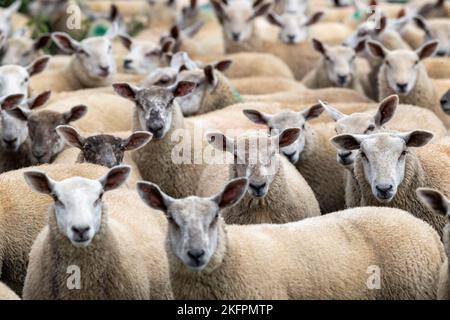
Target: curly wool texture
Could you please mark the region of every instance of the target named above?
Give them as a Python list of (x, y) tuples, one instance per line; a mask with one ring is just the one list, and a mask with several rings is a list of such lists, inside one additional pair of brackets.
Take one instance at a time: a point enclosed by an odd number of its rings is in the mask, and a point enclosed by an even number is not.
[[(24, 299), (54, 299), (69, 300), (97, 299), (101, 300), (122, 299), (172, 299), (172, 292), (170, 286), (167, 260), (164, 247), (165, 236), (167, 227), (166, 219), (160, 214), (150, 210), (139, 200), (139, 196), (133, 191), (126, 191), (122, 189), (110, 192), (105, 194), (107, 206), (103, 205), (101, 226), (90, 245), (86, 248), (75, 248), (66, 237), (60, 233), (57, 224), (53, 205), (48, 209), (49, 219), (48, 226), (41, 231), (32, 247), (28, 269), (24, 287)], [(75, 290), (68, 288), (68, 268), (74, 265), (80, 267), (80, 290)]]
[(9, 288), (4, 284), (0, 282), (0, 300), (20, 300), (16, 293), (15, 293)]
[[(351, 180), (352, 188), (358, 188), (361, 197), (358, 205), (363, 206), (394, 207), (407, 211), (418, 218), (427, 222), (441, 235), (447, 219), (437, 215), (433, 212), (419, 200), (416, 194), (416, 190), (423, 187), (441, 190), (448, 196), (448, 190), (450, 190), (450, 175), (447, 170), (450, 165), (450, 146), (435, 144), (430, 144), (415, 151), (411, 150), (407, 155), (406, 160), (404, 180), (398, 187), (397, 193), (392, 201), (386, 204), (379, 202), (374, 196), (370, 185), (367, 181), (365, 177), (363, 165), (360, 155), (356, 157), (354, 171), (355, 179)], [(347, 203), (356, 203), (348, 198)]]
[[(244, 226), (226, 225), (221, 219), (219, 225), (218, 248), (206, 268), (199, 272), (191, 272), (171, 251), (170, 244), (167, 245), (171, 281), (175, 299), (436, 299), (439, 270), (445, 259), (444, 249), (438, 235), (429, 225), (405, 212), (390, 208), (357, 208), (283, 225), (260, 225)], [(378, 266), (381, 270), (381, 290), (369, 290), (367, 284), (369, 266)]]
[(438, 300), (450, 300), (450, 269), (448, 261), (450, 257), (450, 224), (448, 223), (445, 227), (443, 233), (443, 240), (446, 253), (447, 259), (444, 264), (441, 268), (440, 275), (440, 279), (438, 293)]

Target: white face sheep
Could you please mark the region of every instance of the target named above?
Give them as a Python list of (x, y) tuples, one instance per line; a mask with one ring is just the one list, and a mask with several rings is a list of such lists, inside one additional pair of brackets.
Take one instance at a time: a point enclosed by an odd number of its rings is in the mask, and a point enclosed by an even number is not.
[(130, 172), (130, 167), (126, 166), (119, 166), (112, 169), (104, 176), (97, 180), (92, 180), (79, 177), (75, 177), (60, 181), (55, 181), (49, 178), (45, 173), (37, 171), (30, 171), (23, 173), (27, 182), (35, 191), (51, 196), (54, 201), (54, 208), (58, 227), (60, 232), (76, 247), (87, 247), (93, 240), (100, 227), (102, 219), (102, 211), (103, 203), (102, 199), (104, 192), (110, 191), (119, 187), (124, 183)]
[(249, 1), (243, 0), (235, 0), (231, 1), (225, 0), (212, 0), (212, 4), (220, 21), (223, 26), (223, 30), (227, 38), (232, 41), (239, 43), (249, 40), (252, 36), (254, 31), (254, 21), (257, 17), (262, 16), (267, 13), (271, 5), (270, 3), (264, 3), (260, 0), (256, 0), (253, 4)]
[(267, 114), (256, 110), (245, 110), (243, 111), (247, 118), (258, 124), (266, 124), (271, 133), (278, 133), (290, 128), (297, 128), (300, 130), (298, 138), (292, 144), (282, 147), (279, 151), (292, 163), (297, 163), (305, 146), (306, 138), (305, 132), (306, 128), (306, 122), (319, 116), (324, 110), (321, 105), (315, 105), (304, 111), (299, 112), (289, 111), (285, 111), (272, 115)]
[(405, 162), (411, 147), (421, 147), (429, 143), (434, 136), (431, 132), (417, 130), (406, 133), (378, 133), (371, 135), (354, 135), (346, 134), (337, 136), (332, 139), (332, 143), (338, 148), (349, 151), (355, 150), (359, 150), (358, 154), (355, 161), (362, 161), (365, 178), (371, 187), (372, 193), (375, 198), (382, 203), (388, 203), (395, 197), (398, 188), (405, 176)]
[(146, 182), (138, 182), (137, 187), (138, 192), (143, 201), (149, 206), (157, 210), (161, 210), (165, 213), (169, 223), (169, 235), (170, 243), (173, 253), (189, 268), (193, 270), (202, 270), (207, 266), (217, 249), (219, 233), (218, 223), (220, 211), (225, 208), (230, 207), (238, 203), (247, 191), (248, 180), (245, 178), (239, 178), (229, 182), (221, 192), (214, 196), (209, 198), (190, 197), (178, 200), (171, 197), (162, 192), (157, 185)]
[(280, 16), (274, 13), (269, 13), (268, 18), (269, 22), (276, 26), (280, 27), (279, 38), (283, 43), (290, 44), (295, 44), (303, 42), (307, 40), (308, 36), (308, 27), (320, 21), (324, 14), (323, 12), (319, 12), (315, 13), (310, 17), (306, 17), (303, 13), (293, 12), (287, 12)]
[(126, 139), (105, 134), (90, 136), (86, 138), (81, 136), (79, 132), (74, 127), (63, 125), (56, 128), (57, 133), (64, 139), (66, 143), (81, 150), (79, 161), (101, 165), (110, 168), (121, 164), (123, 160), (125, 151), (137, 150), (142, 147), (150, 141), (152, 136), (149, 132), (136, 132), (132, 134)]
[(14, 1), (9, 7), (0, 9), (0, 36), (4, 37), (5, 39), (10, 35), (11, 31), (11, 17), (17, 12), (21, 5), (21, 1)]
[(401, 96), (406, 96), (413, 90), (416, 85), (422, 60), (434, 55), (437, 49), (438, 45), (437, 41), (428, 42), (416, 51), (404, 50), (398, 50), (390, 51), (378, 42), (368, 41), (367, 45), (370, 52), (375, 58), (383, 59), (384, 64), (380, 73), (380, 77), (385, 76), (388, 84), (393, 91)]
[(23, 66), (27, 66), (40, 55), (41, 49), (45, 48), (50, 42), (51, 38), (50, 34), (45, 34), (41, 35), (38, 39), (34, 40), (25, 36), (23, 35), (14, 36), (7, 40), (5, 51), (1, 60), (1, 65), (12, 64), (10, 65), (17, 64)]

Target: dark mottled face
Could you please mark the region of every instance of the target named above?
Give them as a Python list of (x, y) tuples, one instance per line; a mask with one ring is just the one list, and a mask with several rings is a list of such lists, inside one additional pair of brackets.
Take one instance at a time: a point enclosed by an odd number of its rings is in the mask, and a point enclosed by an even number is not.
[(147, 89), (143, 89), (137, 92), (135, 101), (137, 108), (138, 115), (141, 128), (148, 131), (153, 134), (154, 139), (162, 139), (171, 127), (172, 117), (172, 110), (174, 98), (175, 98), (173, 93), (165, 88), (157, 87), (152, 87)]
[(111, 168), (122, 163), (124, 155), (125, 150), (125, 146), (122, 139), (113, 136), (107, 135), (99, 135), (86, 138), (84, 142), (82, 151), (84, 158), (86, 162), (92, 163), (104, 166)]

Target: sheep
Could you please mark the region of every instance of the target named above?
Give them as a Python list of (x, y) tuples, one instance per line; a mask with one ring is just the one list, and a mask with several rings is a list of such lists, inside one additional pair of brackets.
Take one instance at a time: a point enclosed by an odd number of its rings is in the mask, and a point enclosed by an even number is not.
[(450, 164), (449, 153), (449, 145), (443, 144), (431, 144), (426, 147), (415, 151), (411, 149), (425, 146), (433, 138), (433, 134), (427, 131), (417, 130), (404, 133), (384, 132), (367, 135), (359, 135), (345, 134), (334, 137), (331, 141), (337, 148), (348, 151), (359, 150), (355, 159), (353, 172), (354, 178), (350, 183), (357, 189), (360, 196), (359, 202), (352, 205), (369, 206), (387, 206), (402, 209), (410, 212), (414, 215), (430, 224), (441, 235), (446, 220), (435, 215), (416, 198), (415, 190), (420, 187), (430, 187), (442, 190), (449, 190), (450, 180), (447, 169)]
[(131, 154), (128, 151), (136, 150), (142, 147), (151, 140), (151, 134), (147, 132), (136, 132), (132, 134), (128, 133), (116, 133), (113, 135), (103, 134), (84, 137), (74, 128), (66, 125), (56, 127), (57, 134), (62, 137), (67, 145), (74, 147), (61, 152), (52, 163), (82, 163), (86, 162), (101, 165), (110, 168), (119, 165), (123, 162), (131, 167), (132, 171), (128, 180), (127, 186), (134, 187), (138, 180), (142, 180), (138, 168), (131, 158)]
[[(175, 199), (165, 194), (154, 183), (140, 182), (137, 187), (142, 200), (153, 209), (163, 211), (168, 221), (166, 250), (169, 262), (170, 278), (175, 299), (365, 299), (436, 299), (439, 270), (445, 259), (444, 249), (436, 232), (428, 225), (404, 211), (390, 208), (358, 208), (303, 220), (298, 222), (280, 225), (269, 224), (246, 226), (234, 226), (225, 224), (219, 212), (236, 204), (245, 193), (248, 181), (242, 178), (230, 181), (224, 189), (212, 197), (204, 198), (194, 197)], [(368, 283), (368, 275), (375, 270), (382, 270), (380, 290), (373, 290), (373, 284)]]
[[(156, 215), (149, 215), (142, 208), (134, 192), (122, 190), (118, 192), (112, 192), (124, 183), (130, 172), (130, 167), (118, 166), (111, 169), (103, 176), (96, 180), (74, 177), (60, 181), (56, 181), (48, 177), (44, 172), (31, 170), (24, 173), (25, 180), (33, 190), (52, 197), (55, 202), (48, 208), (48, 225), (41, 231), (32, 247), (23, 292), (24, 299), (150, 299), (172, 299), (167, 260), (164, 253), (165, 222)], [(68, 285), (68, 271), (75, 266), (80, 272), (80, 286), (75, 290)], [(103, 200), (104, 193), (112, 193), (114, 197)], [(131, 211), (134, 218), (128, 217)]]
[[(434, 212), (439, 215), (448, 217), (446, 218), (450, 220), (449, 205), (449, 199), (440, 192), (436, 190), (425, 188), (420, 188), (416, 191), (420, 200), (426, 205)], [(450, 271), (448, 261), (450, 257), (450, 224), (448, 220), (443, 232), (443, 240), (446, 253), (447, 257), (445, 264), (442, 266), (440, 274), (440, 281), (438, 293), (437, 298), (440, 300), (450, 300)]]
[(247, 176), (249, 180), (249, 188), (247, 193), (239, 204), (223, 211), (224, 220), (229, 224), (251, 224), (274, 223), (281, 224), (296, 221), (315, 216), (320, 215), (319, 205), (313, 192), (306, 181), (286, 159), (279, 154), (279, 148), (287, 147), (297, 140), (300, 133), (299, 128), (285, 130), (278, 135), (271, 137), (254, 133), (241, 136), (234, 140), (218, 132), (206, 134), (207, 140), (215, 148), (221, 151), (230, 153), (233, 157), (234, 161), (229, 165), (221, 155), (217, 160), (224, 162), (222, 166), (212, 165), (206, 167), (201, 176), (196, 194), (207, 196), (219, 191), (223, 184), (231, 178)]
[(323, 57), (318, 65), (301, 81), (309, 88), (343, 87), (353, 89), (364, 95), (364, 91), (361, 82), (362, 75), (358, 72), (355, 62), (356, 58), (356, 54), (360, 51), (365, 50), (365, 41), (360, 42), (355, 49), (341, 46), (335, 46), (331, 47), (324, 44), (320, 41), (316, 39), (313, 39), (313, 46)]
[(238, 92), (243, 95), (251, 95), (270, 94), (279, 92), (284, 91), (302, 91), (307, 89), (302, 83), (297, 81), (279, 77), (258, 76), (260, 77), (248, 77), (244, 78), (230, 79), (231, 82)]
[(321, 105), (315, 105), (299, 112), (283, 110), (275, 114), (269, 114), (256, 110), (250, 110), (248, 109), (243, 111), (248, 119), (257, 124), (261, 124), (267, 126), (271, 131), (273, 130), (281, 132), (287, 128), (298, 128), (302, 131), (295, 143), (280, 149), (280, 153), (294, 165), (302, 175), (313, 191), (319, 203), (321, 212), (324, 213), (334, 212), (345, 208), (345, 194), (343, 189), (344, 181), (344, 173), (342, 169), (335, 160), (335, 151), (328, 141), (333, 136), (334, 128), (332, 124), (320, 124), (316, 125), (307, 123), (320, 116), (324, 109)]
[(418, 15), (414, 20), (419, 28), (423, 30), (425, 34), (425, 42), (433, 40), (437, 40), (439, 43), (439, 45), (435, 55), (443, 57), (450, 56), (450, 22), (446, 19), (435, 19), (427, 21)]
[(33, 164), (38, 164), (51, 163), (59, 153), (63, 151), (64, 147), (64, 142), (55, 129), (60, 125), (64, 125), (80, 119), (87, 113), (87, 107), (83, 105), (79, 105), (73, 107), (68, 111), (62, 113), (48, 110), (41, 110), (37, 112), (31, 112), (23, 108), (15, 108), (10, 110), (9, 113), (20, 121), (26, 122), (28, 128), (29, 150), (28, 160)]
[(370, 51), (373, 56), (384, 60), (378, 77), (379, 93), (380, 100), (392, 94), (398, 94), (400, 98), (400, 103), (416, 105), (430, 110), (436, 113), (436, 114), (448, 128), (450, 125), (450, 121), (440, 108), (433, 83), (430, 80), (424, 66), (420, 61), (433, 55), (438, 46), (438, 42), (434, 41), (426, 43), (422, 47), (415, 51), (403, 50), (388, 51), (381, 43), (369, 41), (367, 44)]
[[(215, 0), (212, 3), (219, 18), (219, 20), (223, 21), (222, 25), (225, 42), (225, 49), (226, 53), (246, 52), (251, 51), (270, 53), (280, 58), (289, 66), (294, 74), (296, 80), (300, 80), (314, 67), (320, 57), (311, 47), (309, 43), (303, 42), (293, 45), (287, 45), (264, 39), (257, 31), (254, 25), (254, 19), (267, 13), (271, 4), (265, 3), (260, 6), (260, 1), (255, 1), (253, 7), (250, 2), (243, 0), (233, 1), (227, 4), (221, 3)], [(313, 24), (320, 16), (315, 14), (307, 24)]]
[(26, 66), (32, 62), (42, 54), (42, 49), (48, 46), (51, 39), (50, 34), (46, 33), (48, 34), (43, 34), (36, 39), (35, 40), (27, 37), (23, 34), (15, 35), (7, 40), (6, 46), (5, 50), (1, 59), (1, 64), (4, 65), (8, 64), (12, 65), (16, 64)]
[(4, 284), (1, 281), (0, 283), (0, 300), (20, 300), (20, 299), (15, 292), (14, 292)]

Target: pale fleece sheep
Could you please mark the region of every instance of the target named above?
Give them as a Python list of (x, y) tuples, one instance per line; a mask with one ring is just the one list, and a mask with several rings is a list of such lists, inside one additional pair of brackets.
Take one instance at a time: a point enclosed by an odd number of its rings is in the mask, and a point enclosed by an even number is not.
[(379, 100), (393, 94), (398, 94), (400, 98), (400, 103), (415, 105), (428, 109), (436, 113), (436, 114), (448, 128), (450, 125), (450, 119), (442, 111), (439, 105), (439, 101), (433, 83), (428, 76), (425, 67), (420, 61), (433, 55), (437, 49), (438, 43), (434, 41), (427, 43), (416, 51), (402, 50), (389, 51), (384, 46), (379, 43), (369, 41), (367, 44), (372, 55), (383, 60), (384, 62), (380, 70), (378, 80)]
[[(37, 235), (47, 223), (47, 209), (50, 204), (50, 199), (29, 192), (29, 186), (27, 186), (23, 178), (24, 169), (8, 172), (0, 175), (0, 188), (2, 197), (0, 208), (0, 270), (2, 270), (1, 279), (18, 293), (22, 291), (23, 283), (25, 279), (29, 256), (30, 249)], [(38, 169), (49, 173), (52, 178), (59, 179), (65, 179), (74, 176), (80, 176), (93, 179), (104, 174), (108, 170), (100, 166), (89, 164), (78, 164), (64, 165), (60, 164), (58, 165), (47, 165), (39, 166)]]
[[(269, 137), (265, 134), (249, 133), (240, 136), (235, 139), (226, 136), (220, 133), (207, 133), (207, 139), (212, 146), (221, 151), (217, 158), (219, 165), (211, 164), (205, 168), (200, 178), (196, 194), (203, 196), (210, 196), (220, 191), (224, 184), (232, 178), (247, 176), (249, 180), (249, 190), (238, 205), (227, 209), (222, 213), (227, 224), (253, 224), (272, 223), (281, 224), (301, 220), (306, 218), (320, 215), (319, 205), (313, 192), (305, 180), (292, 164), (279, 154), (279, 149), (288, 146), (296, 141), (300, 133), (299, 128), (285, 130), (277, 136)], [(224, 160), (227, 152), (233, 155), (231, 163)]]
[(412, 149), (426, 145), (433, 137), (431, 132), (417, 130), (405, 133), (397, 133), (385, 132), (368, 135), (359, 135), (343, 134), (332, 139), (333, 144), (345, 151), (360, 150), (356, 155), (353, 172), (353, 179), (349, 182), (361, 197), (354, 203), (348, 203), (349, 207), (360, 206), (387, 206), (407, 210), (417, 217), (427, 222), (441, 235), (445, 223), (445, 218), (439, 217), (432, 212), (417, 199), (415, 190), (420, 187), (429, 187), (441, 190), (450, 190), (450, 177), (448, 170), (450, 163), (450, 145), (440, 144), (431, 144), (416, 151)]
[(16, 293), (15, 293), (9, 288), (4, 284), (0, 282), (0, 300), (20, 300)]
[(255, 76), (257, 77), (252, 77), (229, 79), (239, 93), (243, 95), (252, 95), (269, 94), (278, 92), (289, 91), (299, 91), (307, 89), (302, 83), (294, 80), (279, 77), (259, 76)]
[[(60, 181), (51, 180), (45, 173), (38, 171), (25, 171), (24, 176), (31, 188), (40, 193), (50, 196), (55, 200), (48, 210), (48, 225), (41, 231), (31, 249), (23, 295), (24, 299), (147, 299), (168, 299), (172, 297), (167, 262), (164, 251), (166, 223), (161, 216), (148, 214), (135, 192), (122, 190), (109, 192), (119, 187), (127, 178), (131, 168), (125, 166), (119, 166), (111, 169), (103, 176), (96, 180), (74, 177)], [(75, 290), (68, 285), (67, 273), (76, 265), (81, 272), (80, 287)], [(101, 200), (104, 193), (111, 194), (106, 201)], [(130, 212), (134, 216), (130, 220)]]
[[(222, 192), (211, 198), (192, 197), (185, 199), (174, 199), (162, 193), (156, 185), (144, 182), (138, 183), (138, 190), (144, 202), (153, 208), (163, 211), (169, 220), (167, 251), (169, 261), (171, 282), (175, 299), (436, 299), (439, 270), (445, 259), (444, 249), (436, 232), (428, 225), (404, 211), (390, 208), (358, 208), (282, 225), (269, 225), (235, 226), (225, 224), (220, 215), (220, 210), (235, 204), (246, 191), (247, 179), (238, 179), (229, 183)], [(374, 290), (368, 282), (368, 273), (382, 269), (380, 290)]]

